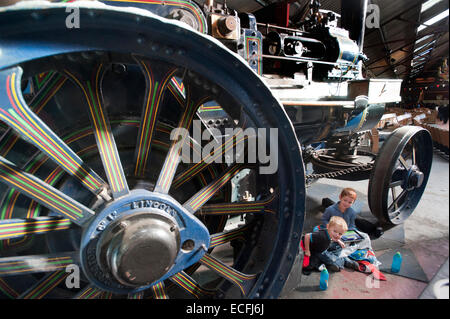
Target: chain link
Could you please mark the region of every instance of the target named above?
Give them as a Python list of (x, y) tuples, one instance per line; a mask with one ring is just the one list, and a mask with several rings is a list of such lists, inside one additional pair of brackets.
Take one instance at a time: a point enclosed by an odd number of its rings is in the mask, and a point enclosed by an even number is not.
[(334, 178), (352, 173), (354, 173), (360, 171), (372, 169), (374, 165), (373, 163), (367, 163), (369, 164), (365, 164), (353, 167), (335, 171), (324, 173), (312, 174), (306, 175), (306, 181), (307, 185), (311, 184), (312, 181), (321, 178)]
[[(361, 171), (373, 169), (374, 164), (372, 161), (371, 163), (363, 164), (356, 166), (339, 170), (324, 173), (310, 174), (306, 175), (306, 185), (307, 187), (315, 180), (322, 178), (334, 178), (345, 175)], [(309, 156), (313, 156), (317, 154), (315, 151), (310, 150), (306, 152)]]

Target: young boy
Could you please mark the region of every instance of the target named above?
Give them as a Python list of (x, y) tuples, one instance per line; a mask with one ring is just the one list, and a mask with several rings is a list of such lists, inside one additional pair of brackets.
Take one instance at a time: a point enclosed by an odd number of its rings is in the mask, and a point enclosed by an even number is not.
[[(312, 270), (318, 268), (322, 263), (319, 256), (322, 253), (329, 247), (331, 242), (337, 242), (342, 248), (346, 245), (341, 240), (342, 235), (348, 230), (346, 221), (342, 217), (336, 216), (332, 216), (327, 224), (326, 229), (322, 229), (316, 232), (308, 233), (302, 238), (301, 245), (304, 251), (303, 273), (307, 273)], [(333, 271), (339, 271), (339, 266), (331, 265), (338, 269), (329, 269)]]
[[(355, 221), (357, 212), (351, 207), (356, 200), (357, 196), (355, 190), (351, 188), (344, 188), (341, 192), (339, 198), (339, 202), (328, 207), (325, 211), (322, 217), (322, 225), (325, 225), (334, 217), (338, 216), (344, 219), (348, 225), (348, 229), (356, 229)], [(329, 268), (331, 264), (331, 269), (337, 269), (337, 271), (344, 267), (350, 268), (355, 270), (359, 269), (358, 263), (346, 257), (338, 257), (340, 251), (336, 245), (333, 245), (319, 255), (320, 259), (327, 264)], [(343, 248), (345, 246), (339, 245)]]
[(356, 200), (357, 196), (355, 190), (351, 188), (344, 188), (341, 192), (339, 198), (339, 202), (332, 205), (327, 208), (323, 214), (322, 219), (322, 225), (326, 225), (332, 216), (338, 216), (343, 218), (346, 222), (348, 226), (348, 229), (356, 229), (355, 222), (356, 216), (357, 214), (355, 210), (351, 207)]

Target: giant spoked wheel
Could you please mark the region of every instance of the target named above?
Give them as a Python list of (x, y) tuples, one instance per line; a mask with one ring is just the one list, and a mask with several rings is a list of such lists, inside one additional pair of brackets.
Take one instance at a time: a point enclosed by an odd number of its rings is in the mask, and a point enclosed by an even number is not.
[(402, 224), (412, 213), (418, 204), (426, 186), (431, 168), (433, 151), (432, 150), (432, 142), (430, 132), (420, 127), (407, 126), (396, 129), (384, 143), (376, 159), (374, 167), (372, 170), (369, 182), (368, 198), (371, 211), (383, 225), (388, 227), (394, 225)]
[[(303, 224), (305, 200), (304, 169), (298, 141), (283, 109), (258, 76), (237, 57), (219, 44), (179, 24), (162, 19), (141, 10), (117, 8), (94, 4), (80, 4), (80, 28), (66, 29), (66, 5), (40, 3), (37, 7), (17, 5), (0, 11), (0, 117), (2, 121), (0, 148), (1, 211), (0, 230), (0, 294), (7, 298), (276, 298), (281, 291), (297, 254)], [(222, 117), (219, 122), (242, 134), (232, 134), (208, 125), (204, 115), (210, 107), (221, 111)], [(224, 258), (223, 250), (233, 247), (234, 258)], [(202, 132), (200, 142), (194, 135), (197, 128)], [(256, 150), (263, 155), (253, 161)], [(242, 185), (253, 185), (248, 190)]]

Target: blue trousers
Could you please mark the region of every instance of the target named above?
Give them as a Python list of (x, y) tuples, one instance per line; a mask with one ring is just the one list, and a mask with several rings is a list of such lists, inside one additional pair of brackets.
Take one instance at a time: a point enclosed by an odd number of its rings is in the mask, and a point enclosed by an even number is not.
[(340, 253), (342, 249), (340, 245), (336, 242), (332, 242), (327, 250), (318, 255), (318, 257), (322, 263), (326, 264), (333, 264), (337, 266), (341, 269), (345, 268), (344, 267), (345, 259), (349, 257), (339, 257)]

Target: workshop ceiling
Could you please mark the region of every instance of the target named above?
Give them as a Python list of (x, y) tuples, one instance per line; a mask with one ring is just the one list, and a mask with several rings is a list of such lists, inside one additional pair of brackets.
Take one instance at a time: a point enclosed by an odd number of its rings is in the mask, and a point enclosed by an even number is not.
[[(448, 24), (449, 0), (369, 0), (369, 6), (368, 15), (373, 14), (375, 4), (379, 9), (379, 27), (366, 28), (364, 46), (364, 52), (369, 58), (365, 65), (366, 76), (378, 78), (393, 78), (408, 79), (421, 77), (425, 78), (435, 76), (444, 59), (448, 58), (449, 42)], [(253, 12), (267, 5), (281, 0), (227, 0), (228, 6), (241, 11)], [(331, 10), (340, 14), (341, 0), (321, 0), (322, 9)], [(308, 0), (292, 1), (291, 10), (300, 10), (311, 1)]]

